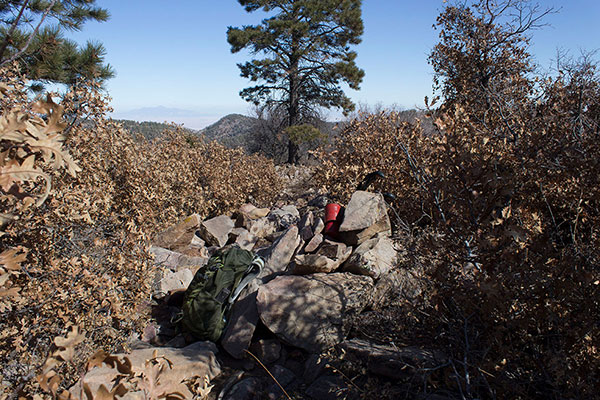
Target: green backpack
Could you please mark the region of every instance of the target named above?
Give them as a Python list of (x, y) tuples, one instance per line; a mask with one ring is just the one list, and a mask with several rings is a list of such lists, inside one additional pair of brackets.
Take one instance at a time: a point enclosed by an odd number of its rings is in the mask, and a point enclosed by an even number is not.
[(182, 307), (181, 322), (183, 329), (191, 333), (199, 340), (209, 340), (215, 342), (219, 340), (226, 326), (231, 307), (243, 289), (258, 276), (264, 265), (264, 260), (260, 257), (249, 251), (235, 247), (226, 250), (221, 249), (210, 258), (206, 266), (198, 270), (185, 293)]

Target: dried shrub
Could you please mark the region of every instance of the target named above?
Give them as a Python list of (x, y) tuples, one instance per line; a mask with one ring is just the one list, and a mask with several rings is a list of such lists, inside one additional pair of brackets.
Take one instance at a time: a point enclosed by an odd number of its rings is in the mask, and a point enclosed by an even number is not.
[[(397, 113), (391, 112), (360, 116), (346, 127), (334, 152), (321, 154), (323, 165), (315, 179), (340, 200), (345, 202), (367, 172), (382, 170), (388, 178), (375, 184), (374, 190), (393, 192), (398, 197), (393, 205), (410, 237), (408, 241), (436, 287), (426, 300), (434, 305), (427, 311), (431, 317), (423, 320), (432, 333), (429, 346), (441, 346), (452, 356), (458, 371), (445, 384), (457, 392), (476, 397), (519, 398), (589, 398), (596, 395), (595, 382), (599, 380), (600, 310), (600, 245), (599, 172), (600, 148), (598, 101), (600, 78), (592, 65), (579, 63), (579, 67), (538, 84), (538, 96), (525, 98), (507, 121), (498, 108), (485, 114), (490, 118), (483, 121), (468, 110), (480, 110), (481, 104), (473, 105), (466, 100), (447, 102), (429, 113), (439, 132), (425, 135), (418, 123), (412, 124), (401, 121)], [(431, 258), (423, 262), (423, 253)]]
[[(205, 216), (228, 212), (248, 199), (260, 204), (267, 204), (280, 188), (273, 163), (261, 157), (247, 157), (240, 151), (227, 149), (215, 143), (207, 143), (174, 130), (153, 143), (134, 140), (130, 133), (104, 116), (108, 108), (106, 99), (94, 84), (76, 85), (58, 105), (49, 100), (31, 104), (23, 91), (25, 81), (12, 71), (2, 71), (2, 118), (0, 134), (1, 173), (0, 200), (3, 234), (0, 251), (0, 358), (3, 368), (3, 389), (13, 393), (31, 394), (41, 389), (55, 393), (72, 384), (83, 370), (87, 357), (100, 348), (110, 353), (124, 350), (128, 340), (136, 336), (147, 317), (153, 276), (152, 265), (147, 250), (151, 237), (183, 216), (195, 212)], [(72, 362), (44, 364), (68, 326), (77, 326), (85, 339), (74, 344)], [(21, 171), (26, 167), (35, 173)]]

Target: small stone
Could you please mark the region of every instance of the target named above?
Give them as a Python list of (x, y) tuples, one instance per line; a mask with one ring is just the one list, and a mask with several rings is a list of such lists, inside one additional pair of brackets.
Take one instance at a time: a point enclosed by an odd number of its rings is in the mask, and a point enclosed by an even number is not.
[(253, 221), (250, 224), (247, 228), (251, 234), (259, 238), (264, 238), (269, 235), (276, 231), (276, 226), (275, 222), (271, 221), (267, 217), (263, 217)]
[(258, 208), (253, 205), (249, 203), (247, 203), (239, 207), (239, 213), (247, 216), (251, 219), (256, 219), (261, 218), (267, 216), (271, 209), (267, 208)]
[(315, 235), (321, 233), (322, 233), (323, 230), (325, 226), (325, 224), (322, 218), (317, 218), (314, 222), (312, 229)]
[(308, 242), (304, 249), (305, 254), (306, 253), (311, 253), (317, 250), (320, 244), (323, 242), (324, 238), (322, 234), (318, 233)]
[(272, 210), (268, 216), (269, 219), (275, 221), (279, 228), (278, 230), (286, 229), (292, 225), (297, 224), (300, 219), (300, 215), (296, 207), (292, 205), (285, 205), (280, 208), (276, 208)]
[(337, 376), (321, 376), (316, 380), (307, 388), (306, 393), (312, 400), (334, 400), (344, 398), (344, 393), (348, 391), (344, 382), (343, 379)]
[(314, 216), (312, 212), (308, 211), (307, 213), (303, 215), (303, 216), (298, 224), (298, 227), (300, 231), (306, 227), (311, 227), (314, 223)]
[(329, 199), (325, 195), (321, 195), (309, 201), (307, 205), (320, 208), (324, 208), (329, 202)]
[(234, 228), (230, 234), (230, 236), (233, 236), (236, 244), (241, 248), (247, 250), (251, 252), (259, 238), (253, 235), (247, 230), (244, 228)]
[(267, 387), (266, 391), (266, 395), (269, 400), (276, 400), (284, 398), (285, 395), (279, 386), (280, 385), (288, 392), (292, 390), (297, 386), (297, 382), (293, 382), (296, 380), (296, 375), (290, 370), (280, 365), (274, 365), (270, 371), (273, 376), (279, 384), (273, 383)]
[(235, 384), (228, 392), (223, 399), (228, 400), (261, 400), (261, 392), (264, 385), (264, 382), (258, 378), (254, 377), (249, 377), (251, 378), (246, 378)]
[(306, 359), (304, 373), (302, 378), (306, 384), (310, 384), (315, 381), (318, 377), (322, 375), (324, 368), (325, 370), (326, 363), (319, 354), (312, 354)]

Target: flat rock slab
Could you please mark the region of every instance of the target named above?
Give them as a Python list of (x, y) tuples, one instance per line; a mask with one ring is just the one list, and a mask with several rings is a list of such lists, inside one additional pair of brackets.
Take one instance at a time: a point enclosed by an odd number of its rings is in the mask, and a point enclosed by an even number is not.
[(149, 251), (154, 257), (154, 264), (161, 267), (167, 268), (173, 271), (177, 271), (181, 269), (190, 269), (193, 273), (208, 262), (208, 257), (193, 257), (177, 252), (160, 247), (152, 246)]
[(258, 277), (265, 282), (285, 272), (295, 252), (301, 241), (297, 226), (293, 225), (273, 243), (264, 256), (265, 260), (265, 266)]
[[(161, 371), (160, 382), (176, 384), (197, 377), (202, 378), (206, 377), (210, 381), (221, 373), (221, 369), (216, 357), (217, 349), (215, 344), (210, 342), (197, 342), (184, 348), (156, 347), (134, 350), (129, 354), (118, 354), (113, 356), (121, 360), (126, 357), (130, 361), (132, 374), (140, 375), (144, 370), (147, 374), (147, 363), (154, 358), (163, 358), (169, 361), (170, 368)], [(109, 387), (113, 384), (113, 380), (119, 375), (119, 371), (104, 364), (93, 368), (84, 375), (81, 381), (71, 388), (70, 392), (77, 396), (82, 393), (81, 388), (82, 383), (86, 384), (92, 393), (96, 393), (102, 384)], [(134, 388), (131, 392), (126, 394), (125, 398), (144, 398), (141, 388)]]
[(152, 241), (153, 244), (159, 247), (170, 249), (174, 249), (186, 246), (190, 244), (201, 222), (201, 217), (197, 214), (192, 214), (157, 235)]
[(241, 293), (240, 296), (233, 306), (226, 329), (221, 340), (221, 344), (228, 353), (235, 358), (241, 359), (246, 355), (245, 351), (249, 348), (255, 330), (259, 319), (256, 303), (258, 284), (256, 280), (248, 285)]
[(153, 292), (153, 297), (160, 299), (175, 291), (188, 289), (187, 288), (193, 279), (194, 273), (188, 269), (181, 269), (175, 272), (168, 269), (164, 269), (157, 273), (155, 285)]
[(301, 275), (314, 273), (325, 272), (327, 273), (335, 271), (340, 265), (349, 258), (352, 252), (352, 248), (342, 243), (326, 240), (316, 254), (307, 254), (299, 255), (294, 258), (295, 265), (292, 271), (293, 274)]
[(317, 250), (319, 246), (320, 246), (324, 239), (323, 235), (320, 233), (318, 233), (308, 242), (304, 248), (304, 252), (307, 253), (311, 253)]
[(447, 362), (447, 358), (439, 352), (412, 347), (405, 347), (399, 348), (371, 343), (365, 340), (357, 339), (352, 339), (342, 343), (338, 346), (345, 351), (347, 357), (366, 363), (368, 369), (373, 373), (395, 379), (404, 377), (422, 368), (433, 368), (441, 366)]
[(306, 276), (280, 276), (259, 288), (257, 299), (258, 312), (263, 323), (282, 340), (294, 346), (313, 352), (317, 352), (331, 347), (341, 342), (345, 337), (350, 327), (348, 321), (370, 302), (373, 288), (373, 281), (370, 277), (354, 275), (349, 273), (335, 273), (329, 274), (319, 273)]

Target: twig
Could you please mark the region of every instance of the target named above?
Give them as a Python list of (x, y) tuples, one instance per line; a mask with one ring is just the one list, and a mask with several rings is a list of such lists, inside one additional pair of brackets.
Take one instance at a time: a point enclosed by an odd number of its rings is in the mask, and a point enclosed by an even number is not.
[(364, 390), (359, 387), (347, 376), (341, 371), (333, 366), (329, 365), (327, 365), (333, 372), (338, 373), (353, 386), (359, 391), (364, 394)]
[(271, 373), (263, 363), (259, 360), (257, 356), (256, 356), (248, 350), (245, 349), (244, 351), (254, 358), (259, 364), (268, 374), (274, 381), (282, 391), (287, 398), (288, 400), (292, 400), (291, 398), (285, 390), (278, 381)]

